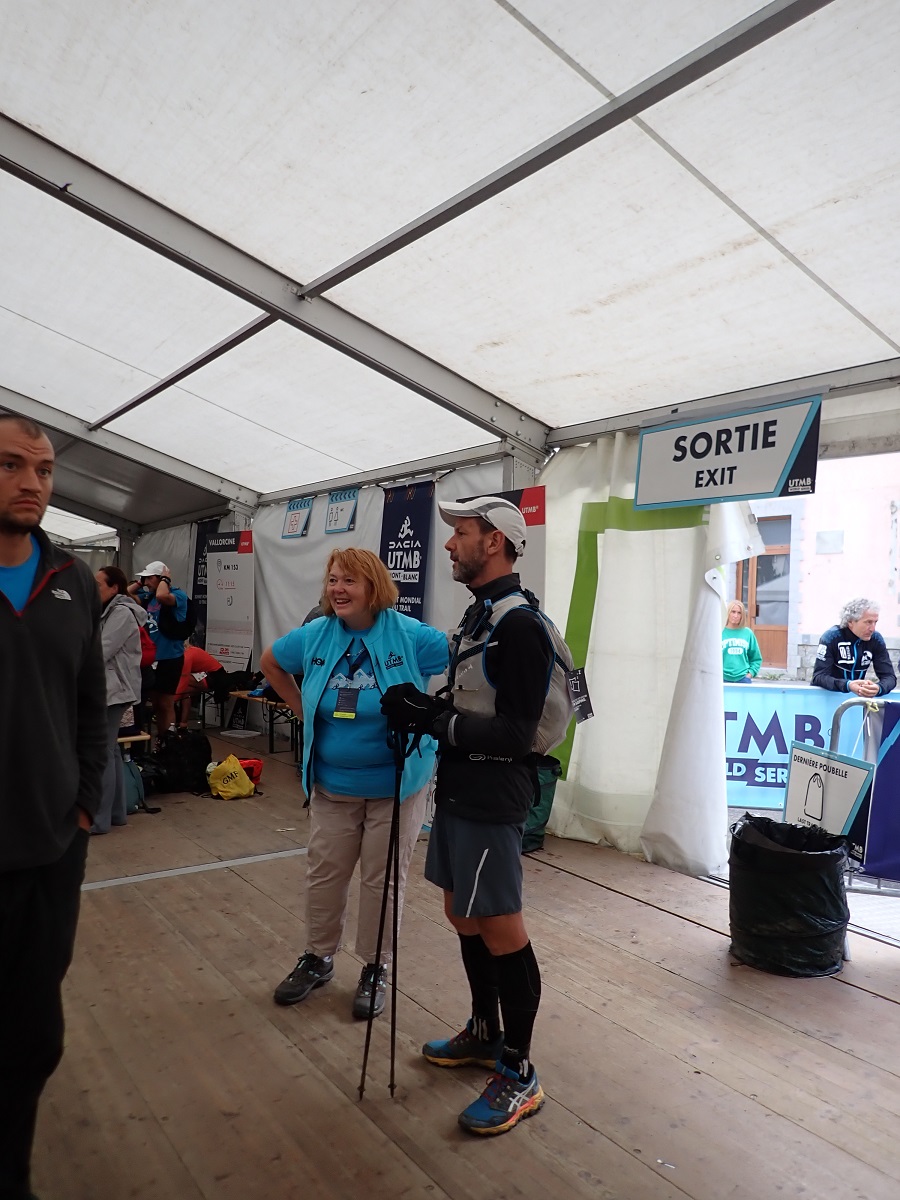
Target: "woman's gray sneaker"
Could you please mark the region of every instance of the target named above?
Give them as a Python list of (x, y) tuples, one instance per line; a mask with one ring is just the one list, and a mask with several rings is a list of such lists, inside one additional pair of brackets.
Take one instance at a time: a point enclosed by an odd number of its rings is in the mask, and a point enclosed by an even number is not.
[(372, 1003), (371, 999), (374, 986), (375, 996), (373, 1015), (378, 1016), (383, 1010), (385, 1005), (387, 968), (383, 965), (377, 967), (373, 964), (367, 964), (362, 971), (353, 1002), (352, 1015), (359, 1019), (368, 1019)]
[(328, 982), (334, 975), (333, 956), (318, 956), (306, 951), (289, 975), (279, 984), (274, 993), (274, 1001), (281, 1005), (293, 1005), (305, 999), (310, 992)]

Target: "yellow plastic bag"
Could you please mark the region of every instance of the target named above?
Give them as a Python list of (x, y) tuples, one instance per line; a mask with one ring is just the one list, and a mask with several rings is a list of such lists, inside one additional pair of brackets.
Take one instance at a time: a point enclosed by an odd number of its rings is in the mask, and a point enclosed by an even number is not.
[(231, 800), (250, 797), (255, 793), (255, 787), (242, 767), (237, 757), (232, 754), (215, 766), (209, 774), (209, 787), (212, 794), (226, 800)]

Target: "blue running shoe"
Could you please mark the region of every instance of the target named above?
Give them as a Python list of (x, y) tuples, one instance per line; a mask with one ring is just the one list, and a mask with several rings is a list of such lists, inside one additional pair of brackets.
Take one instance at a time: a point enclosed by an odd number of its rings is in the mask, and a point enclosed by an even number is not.
[(493, 1067), (503, 1049), (504, 1041), (502, 1033), (492, 1042), (486, 1042), (477, 1038), (472, 1029), (471, 1019), (464, 1030), (449, 1039), (429, 1042), (422, 1047), (422, 1054), (431, 1063), (445, 1067), (456, 1067), (470, 1065)]
[(493, 1074), (489, 1076), (483, 1094), (459, 1115), (458, 1122), (463, 1129), (473, 1134), (484, 1135), (500, 1134), (512, 1129), (521, 1120), (537, 1113), (546, 1100), (536, 1072), (532, 1067), (531, 1079), (526, 1082), (522, 1080), (517, 1073), (505, 1067), (498, 1060)]

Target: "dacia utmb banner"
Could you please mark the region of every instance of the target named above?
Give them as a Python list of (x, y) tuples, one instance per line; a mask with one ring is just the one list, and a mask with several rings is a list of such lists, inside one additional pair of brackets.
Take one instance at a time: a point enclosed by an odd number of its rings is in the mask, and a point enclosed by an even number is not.
[(399, 592), (396, 610), (419, 620), (423, 620), (423, 609), (435, 487), (433, 482), (426, 481), (415, 484), (384, 489), (384, 504), (382, 522), (380, 557), (386, 565)]

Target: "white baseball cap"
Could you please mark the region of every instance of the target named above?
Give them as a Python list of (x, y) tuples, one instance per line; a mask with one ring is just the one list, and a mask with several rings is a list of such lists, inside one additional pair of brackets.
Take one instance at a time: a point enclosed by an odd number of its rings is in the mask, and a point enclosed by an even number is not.
[(453, 526), (458, 518), (480, 517), (503, 533), (513, 546), (517, 557), (523, 555), (526, 539), (526, 525), (523, 515), (518, 507), (509, 501), (496, 496), (481, 496), (465, 501), (438, 504), (440, 514), (445, 523)]
[(150, 576), (170, 577), (170, 571), (167, 565), (161, 561), (157, 560), (148, 564), (144, 569), (137, 573), (137, 578), (142, 578)]

